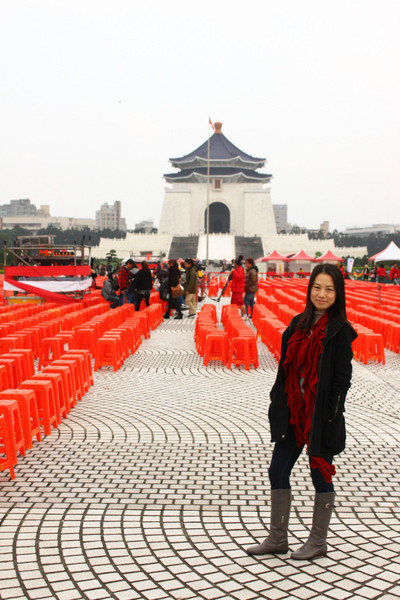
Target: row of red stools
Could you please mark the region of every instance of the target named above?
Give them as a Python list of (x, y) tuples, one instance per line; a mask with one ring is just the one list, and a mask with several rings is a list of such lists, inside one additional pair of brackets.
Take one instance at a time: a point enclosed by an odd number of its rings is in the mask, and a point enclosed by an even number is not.
[(257, 330), (257, 335), (279, 362), (281, 355), (281, 341), (282, 333), (286, 330), (288, 323), (284, 322), (264, 304), (259, 302), (254, 305), (252, 321)]
[(126, 358), (137, 350), (142, 341), (142, 337), (146, 339), (150, 338), (150, 332), (160, 325), (163, 321), (163, 309), (161, 303), (155, 303), (137, 312), (133, 304), (126, 304), (109, 312), (113, 321), (112, 326), (104, 331), (96, 330), (96, 323), (89, 323), (78, 332), (81, 346), (88, 346), (93, 349), (95, 361), (94, 368), (96, 372), (100, 367), (108, 365), (113, 367), (114, 371), (119, 370)]
[[(0, 353), (0, 472), (9, 468), (11, 477), (15, 478), (14, 468), (17, 463), (17, 454), (25, 455), (25, 450), (31, 448), (33, 438), (41, 442), (43, 429), (45, 435), (50, 435), (52, 427), (57, 427), (89, 389), (93, 385), (92, 358), (95, 362), (95, 371), (104, 365), (112, 365), (116, 371), (129, 354), (135, 352), (144, 337), (148, 339), (151, 330), (163, 322), (163, 313), (161, 304), (154, 304), (142, 311), (136, 313), (133, 305), (127, 304), (112, 310), (100, 300), (100, 310), (96, 309), (97, 303), (80, 311), (85, 318), (77, 320), (71, 330), (60, 331), (60, 315), (42, 323), (50, 328), (39, 332), (48, 336), (40, 338), (37, 349), (30, 336), (17, 339), (18, 347), (7, 347), (7, 352)], [(38, 358), (39, 372), (35, 372), (34, 358)], [(33, 343), (30, 348), (19, 346)]]
[(214, 305), (205, 304), (202, 308), (197, 317), (195, 329), (195, 338), (196, 350), (203, 358), (204, 366), (208, 365), (210, 361), (219, 361), (230, 369), (233, 363), (237, 367), (244, 365), (245, 369), (249, 370), (251, 366), (258, 367), (258, 356), (256, 335), (246, 324), (241, 317), (238, 307), (234, 305), (226, 305), (222, 307), (221, 320), (224, 330), (219, 329), (217, 319), (216, 309)]
[[(363, 290), (364, 294), (362, 299), (350, 289), (348, 294), (347, 311), (348, 317), (359, 335), (353, 344), (354, 359), (367, 364), (370, 359), (385, 364), (385, 347), (394, 352), (400, 353), (400, 320), (397, 314), (384, 308), (380, 308), (374, 295), (376, 291)], [(257, 297), (256, 311), (253, 315), (253, 322), (256, 326), (258, 334), (276, 358), (280, 360), (280, 341), (281, 335), (294, 316), (302, 311), (304, 307), (307, 282), (303, 281), (267, 281), (261, 283)], [(265, 308), (263, 310), (263, 317), (259, 318), (258, 313), (262, 304)], [(357, 295), (357, 303), (354, 302)]]
[(57, 428), (61, 421), (61, 417), (66, 418), (78, 400), (82, 399), (93, 383), (93, 375), (89, 351), (82, 349), (71, 349), (63, 352), (60, 356), (49, 361), (40, 372), (35, 372), (33, 349), (19, 349), (10, 352), (7, 359), (4, 354), (0, 356), (0, 378), (2, 390), (0, 394), (0, 470), (10, 469), (11, 479), (15, 478), (14, 468), (17, 463), (17, 454), (25, 455), (26, 449), (32, 448), (32, 440), (36, 437), (37, 442), (42, 440), (41, 426), (45, 435), (50, 435), (52, 427)]

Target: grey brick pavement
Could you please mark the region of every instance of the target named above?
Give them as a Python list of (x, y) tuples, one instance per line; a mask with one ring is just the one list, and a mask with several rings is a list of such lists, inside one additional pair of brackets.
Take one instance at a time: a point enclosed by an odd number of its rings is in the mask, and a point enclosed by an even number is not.
[[(386, 351), (387, 364), (354, 365), (353, 385), (347, 401), (348, 447), (336, 462), (337, 508), (332, 520), (329, 556), (310, 562), (296, 563), (287, 555), (252, 558), (243, 553), (243, 546), (263, 537), (269, 519), (267, 466), (271, 451), (267, 423), (267, 396), (276, 372), (276, 362), (259, 342), (260, 366), (257, 371), (228, 370), (213, 362), (205, 369), (193, 343), (193, 320), (164, 322), (117, 373), (105, 369), (95, 374), (95, 385), (53, 435), (35, 445), (18, 464), (14, 482), (4, 472), (0, 476), (0, 595), (3, 600), (56, 598), (60, 600), (133, 599), (221, 599), (250, 600), (258, 598), (307, 600), (312, 598), (393, 600), (400, 597), (400, 448), (400, 357)], [(312, 482), (305, 477), (306, 459), (302, 457), (293, 474), (294, 509), (290, 529), (290, 545), (293, 549), (306, 537), (311, 519), (313, 496)]]

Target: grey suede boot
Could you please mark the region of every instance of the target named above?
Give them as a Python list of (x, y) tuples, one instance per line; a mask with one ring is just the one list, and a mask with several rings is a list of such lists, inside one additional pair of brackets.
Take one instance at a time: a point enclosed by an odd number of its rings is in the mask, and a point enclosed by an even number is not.
[(291, 489), (279, 489), (271, 491), (271, 505), (270, 528), (268, 537), (260, 544), (247, 547), (246, 552), (250, 555), (261, 555), (269, 553), (286, 553), (288, 550), (288, 541), (287, 537), (288, 531), (288, 525), (291, 503)]
[(291, 558), (298, 560), (308, 560), (315, 557), (327, 555), (327, 543), (326, 539), (330, 521), (334, 506), (335, 494), (333, 491), (328, 493), (316, 493), (315, 497), (312, 528), (308, 539), (302, 547), (292, 553)]

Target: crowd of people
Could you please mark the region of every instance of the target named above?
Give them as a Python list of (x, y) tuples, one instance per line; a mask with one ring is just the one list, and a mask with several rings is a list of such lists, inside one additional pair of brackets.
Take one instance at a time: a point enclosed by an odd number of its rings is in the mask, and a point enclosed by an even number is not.
[(396, 262), (390, 267), (389, 274), (383, 264), (377, 266), (375, 263), (371, 268), (367, 265), (365, 265), (362, 276), (363, 281), (368, 281), (382, 283), (389, 282), (398, 286), (400, 282), (400, 266), (399, 268)]
[(148, 307), (152, 290), (158, 292), (162, 300), (168, 302), (168, 307), (164, 316), (165, 320), (170, 318), (171, 310), (176, 309), (175, 319), (183, 319), (183, 310), (188, 310), (188, 317), (193, 318), (196, 313), (198, 294), (198, 287), (204, 291), (204, 275), (199, 264), (190, 257), (179, 263), (174, 258), (165, 263), (158, 262), (152, 271), (148, 263), (145, 259), (138, 264), (132, 259), (125, 260), (117, 269), (112, 269), (111, 265), (107, 265), (107, 278), (103, 285), (102, 296), (109, 302), (112, 309), (125, 303), (131, 303), (135, 305), (135, 310), (139, 311), (143, 300)]
[[(107, 265), (107, 278), (103, 284), (102, 295), (110, 304), (112, 309), (125, 303), (133, 303), (137, 312), (140, 308), (143, 300), (149, 306), (150, 295), (153, 290), (159, 293), (161, 299), (167, 302), (167, 308), (163, 319), (169, 319), (174, 309), (175, 313), (174, 319), (183, 319), (183, 311), (187, 310), (189, 319), (196, 315), (198, 300), (204, 298), (206, 286), (206, 280), (202, 264), (190, 257), (182, 261), (171, 259), (164, 263), (158, 262), (151, 270), (146, 259), (138, 264), (132, 259), (125, 260), (117, 269), (112, 269), (111, 265)], [(245, 259), (240, 255), (233, 263), (226, 284), (231, 284), (231, 303), (239, 306), (243, 319), (252, 319), (256, 291), (258, 291), (258, 269), (252, 257)], [(227, 269), (227, 265), (223, 265), (222, 273)]]

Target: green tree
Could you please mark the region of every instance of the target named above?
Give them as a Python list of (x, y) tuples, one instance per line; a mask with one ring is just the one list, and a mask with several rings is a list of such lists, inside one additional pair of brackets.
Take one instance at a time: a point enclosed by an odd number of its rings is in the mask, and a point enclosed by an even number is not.
[(120, 263), (120, 261), (117, 256), (115, 249), (111, 249), (106, 255), (106, 258), (107, 262), (111, 263), (113, 267), (114, 269), (116, 265)]

